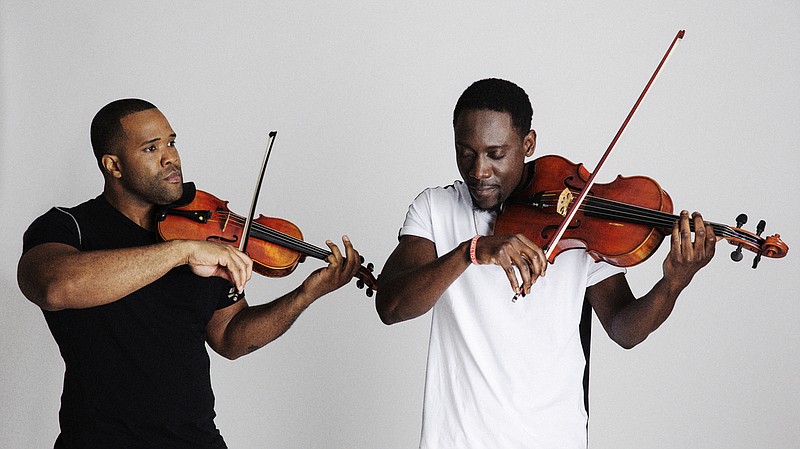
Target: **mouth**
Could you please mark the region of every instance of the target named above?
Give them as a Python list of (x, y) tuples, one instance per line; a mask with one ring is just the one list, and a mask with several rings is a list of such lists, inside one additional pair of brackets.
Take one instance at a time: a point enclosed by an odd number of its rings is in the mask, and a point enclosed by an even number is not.
[(164, 178), (164, 180), (170, 183), (182, 183), (182, 174), (180, 170), (179, 169), (171, 172)]
[(477, 199), (481, 199), (490, 198), (495, 196), (499, 190), (499, 186), (493, 185), (470, 185), (469, 189), (473, 196)]

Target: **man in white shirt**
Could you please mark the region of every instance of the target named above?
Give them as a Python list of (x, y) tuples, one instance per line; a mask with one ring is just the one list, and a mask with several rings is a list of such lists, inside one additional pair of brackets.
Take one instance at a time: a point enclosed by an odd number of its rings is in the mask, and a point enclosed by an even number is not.
[[(462, 179), (448, 186), (426, 189), (411, 203), (398, 242), (380, 277), (376, 306), (383, 323), (390, 324), (414, 318), (433, 310), (424, 400), (421, 448), (586, 448), (587, 440), (588, 327), (593, 309), (611, 339), (627, 349), (641, 342), (669, 316), (678, 296), (699, 269), (713, 258), (716, 238), (699, 213), (682, 212), (671, 233), (671, 249), (663, 265), (663, 276), (646, 295), (635, 299), (626, 280), (625, 269), (595, 261), (583, 250), (561, 252), (549, 269), (543, 249), (523, 235), (492, 235), (498, 210), (513, 193), (523, 190), (536, 173), (534, 162), (524, 163), (534, 152), (537, 134), (531, 128), (532, 109), (527, 95), (519, 86), (504, 80), (488, 79), (475, 82), (460, 96), (453, 115), (456, 159)], [(693, 240), (689, 220), (697, 231)], [(512, 303), (515, 294), (525, 298)]]

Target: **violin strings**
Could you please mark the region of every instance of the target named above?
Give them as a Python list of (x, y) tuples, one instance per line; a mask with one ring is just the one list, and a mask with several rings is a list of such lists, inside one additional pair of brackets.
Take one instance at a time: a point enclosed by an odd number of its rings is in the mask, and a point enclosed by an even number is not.
[[(582, 205), (580, 209), (587, 214), (610, 218), (619, 219), (624, 221), (653, 226), (666, 227), (671, 227), (679, 216), (660, 211), (602, 198), (592, 196), (586, 198), (586, 203)], [(714, 230), (717, 236), (735, 238), (760, 247), (763, 239), (751, 235), (738, 232), (726, 225), (712, 222), (708, 222)], [(543, 193), (542, 198), (545, 205), (554, 205), (560, 196), (560, 192), (554, 193)], [(694, 228), (693, 222), (689, 222), (693, 232)]]
[(253, 221), (252, 226), (254, 232), (259, 232), (265, 237), (263, 239), (287, 248), (297, 250), (310, 256), (317, 258), (324, 261), (331, 253), (294, 237), (281, 232), (259, 223)]
[[(641, 220), (641, 224), (653, 224), (664, 227), (671, 227), (675, 221), (679, 216), (660, 211), (627, 204), (607, 199), (592, 197), (586, 210), (592, 213), (608, 213), (611, 218), (615, 217), (614, 212), (619, 212), (621, 217), (632, 220)], [(731, 237), (741, 239), (757, 245), (760, 243), (758, 239), (749, 235), (737, 232), (725, 225), (712, 222), (707, 222), (714, 230), (716, 234), (722, 237)], [(690, 220), (690, 228), (694, 232), (694, 223)]]
[[(251, 225), (251, 229), (253, 233), (264, 237), (263, 240), (285, 247), (322, 260), (324, 260), (332, 253), (289, 235), (276, 230), (257, 222), (253, 221)], [(237, 214), (230, 212), (226, 212), (214, 211), (212, 217), (208, 222), (219, 222), (232, 224), (240, 229), (244, 228), (245, 218)]]

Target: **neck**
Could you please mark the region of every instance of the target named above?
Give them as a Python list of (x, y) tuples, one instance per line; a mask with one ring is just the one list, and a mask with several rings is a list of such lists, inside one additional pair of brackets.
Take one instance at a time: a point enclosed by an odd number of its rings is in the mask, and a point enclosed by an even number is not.
[(103, 196), (109, 204), (137, 225), (149, 231), (155, 231), (155, 219), (156, 205), (143, 201), (126, 191), (107, 187), (103, 191)]

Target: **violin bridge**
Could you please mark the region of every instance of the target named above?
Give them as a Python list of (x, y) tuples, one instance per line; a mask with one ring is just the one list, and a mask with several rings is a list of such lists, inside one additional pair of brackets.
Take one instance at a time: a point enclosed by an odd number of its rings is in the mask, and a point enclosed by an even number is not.
[(571, 191), (566, 187), (560, 194), (557, 204), (557, 213), (563, 216), (567, 215), (569, 207), (573, 199), (573, 195)]

